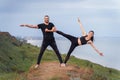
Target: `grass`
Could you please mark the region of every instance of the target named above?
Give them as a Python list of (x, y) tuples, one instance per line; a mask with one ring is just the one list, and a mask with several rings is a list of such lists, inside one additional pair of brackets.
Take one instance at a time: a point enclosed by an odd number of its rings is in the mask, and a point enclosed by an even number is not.
[(89, 80), (120, 80), (120, 71), (110, 68), (104, 67), (98, 64), (93, 63), (89, 61), (76, 58), (73, 56), (72, 56), (69, 62), (69, 64), (75, 64), (80, 67), (83, 68), (90, 69), (88, 70), (93, 70), (94, 74), (93, 72), (92, 76), (88, 77), (90, 76), (86, 74), (85, 76), (86, 77), (84, 78), (89, 77)]
[(26, 75), (22, 75), (17, 73), (18, 72), (11, 72), (7, 73), (0, 73), (0, 80), (27, 80)]
[(22, 73), (26, 73), (29, 69), (30, 66), (35, 63), (39, 50), (39, 48), (25, 43), (25, 44), (19, 41), (14, 37), (12, 36), (8, 33), (5, 33), (1, 34), (0, 32), (0, 80), (14, 80), (18, 80), (18, 79), (15, 79), (18, 77), (19, 79), (19, 80), (24, 80), (20, 75)]

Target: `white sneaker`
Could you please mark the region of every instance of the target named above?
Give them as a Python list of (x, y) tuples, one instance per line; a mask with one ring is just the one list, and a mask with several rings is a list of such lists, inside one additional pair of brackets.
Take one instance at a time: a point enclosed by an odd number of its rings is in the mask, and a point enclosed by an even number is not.
[(38, 63), (37, 66), (36, 64), (34, 68), (37, 69), (39, 67)]
[(60, 67), (61, 66), (62, 67), (66, 67), (66, 64), (65, 63), (61, 63)]

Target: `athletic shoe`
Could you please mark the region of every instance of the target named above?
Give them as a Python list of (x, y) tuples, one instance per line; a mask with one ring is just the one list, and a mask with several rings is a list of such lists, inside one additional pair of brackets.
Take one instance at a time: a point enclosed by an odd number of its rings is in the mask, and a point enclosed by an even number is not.
[(37, 69), (39, 66), (37, 63), (34, 68)]
[(61, 63), (60, 67), (61, 66), (62, 67), (66, 67), (66, 64), (65, 63)]

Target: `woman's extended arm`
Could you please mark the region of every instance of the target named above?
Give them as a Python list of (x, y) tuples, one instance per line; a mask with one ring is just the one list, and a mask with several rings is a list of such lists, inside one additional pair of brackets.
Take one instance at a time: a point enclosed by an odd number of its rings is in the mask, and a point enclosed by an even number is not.
[(32, 25), (26, 24), (22, 24), (19, 26), (24, 27), (34, 28), (38, 28), (38, 26), (36, 25)]
[(86, 33), (82, 24), (79, 18), (78, 17), (78, 22), (80, 26), (81, 32), (82, 30), (82, 35), (85, 36), (86, 34)]
[(90, 44), (97, 53), (101, 56), (103, 56), (103, 52), (102, 54), (94, 45), (92, 41), (89, 41), (88, 44)]

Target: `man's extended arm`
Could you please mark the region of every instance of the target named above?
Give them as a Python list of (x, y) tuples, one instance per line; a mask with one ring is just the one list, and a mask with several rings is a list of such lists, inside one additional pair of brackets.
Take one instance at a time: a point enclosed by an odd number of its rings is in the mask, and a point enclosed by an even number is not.
[(34, 28), (38, 28), (38, 26), (36, 25), (32, 25), (26, 24), (22, 24), (19, 26), (24, 27)]

